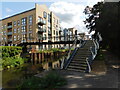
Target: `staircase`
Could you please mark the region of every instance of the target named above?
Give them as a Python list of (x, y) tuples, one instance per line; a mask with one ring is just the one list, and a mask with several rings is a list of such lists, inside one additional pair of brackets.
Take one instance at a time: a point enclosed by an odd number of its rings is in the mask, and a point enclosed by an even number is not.
[(68, 70), (77, 71), (83, 72), (87, 72), (88, 66), (88, 64), (86, 58), (90, 58), (89, 57), (91, 54), (90, 47), (94, 46), (94, 44), (92, 40), (87, 40), (85, 44), (82, 48), (80, 48), (77, 50), (75, 55), (66, 69)]

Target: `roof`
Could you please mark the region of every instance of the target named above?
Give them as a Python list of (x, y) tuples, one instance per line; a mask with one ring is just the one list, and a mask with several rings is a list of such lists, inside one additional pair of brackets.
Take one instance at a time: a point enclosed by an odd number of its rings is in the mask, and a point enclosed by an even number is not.
[(0, 21), (13, 17), (18, 15), (31, 11), (36, 9), (34, 8), (31, 9), (26, 11), (13, 15), (12, 16), (1, 19)]

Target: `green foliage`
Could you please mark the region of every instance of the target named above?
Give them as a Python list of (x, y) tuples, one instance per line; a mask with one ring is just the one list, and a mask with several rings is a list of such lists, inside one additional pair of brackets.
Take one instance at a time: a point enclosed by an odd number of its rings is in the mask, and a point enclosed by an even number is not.
[(39, 53), (46, 53), (59, 52), (65, 52), (69, 50), (70, 49), (61, 49), (57, 48), (53, 48), (49, 50), (39, 50)]
[(60, 74), (54, 71), (49, 72), (48, 74), (41, 78), (35, 77), (33, 77), (23, 82), (18, 88), (43, 88), (41, 89), (50, 88), (60, 88), (58, 87), (62, 86), (66, 84), (66, 80), (61, 76), (60, 75)]
[(50, 49), (54, 52), (57, 52), (61, 49), (56, 48)]
[(23, 64), (23, 63), (27, 60), (20, 57), (20, 53), (22, 52), (22, 47), (12, 46), (0, 46), (0, 48), (2, 51), (2, 59), (0, 63), (2, 65), (3, 69), (7, 69), (5, 68), (9, 69), (10, 68), (19, 66)]
[(4, 57), (2, 60), (2, 66), (5, 70), (5, 68), (10, 69), (8, 68), (16, 67), (22, 65), (25, 61), (27, 59), (24, 59), (20, 57)]
[(101, 50), (99, 50), (97, 56), (96, 55), (95, 60), (104, 60), (104, 55)]
[(10, 57), (18, 55), (22, 52), (22, 47), (12, 46), (0, 46), (0, 48), (2, 51), (2, 57)]

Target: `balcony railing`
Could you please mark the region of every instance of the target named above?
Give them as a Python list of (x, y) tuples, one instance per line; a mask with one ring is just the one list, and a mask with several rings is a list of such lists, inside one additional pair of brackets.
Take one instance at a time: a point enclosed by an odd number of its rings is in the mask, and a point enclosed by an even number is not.
[(7, 35), (12, 35), (12, 32), (8, 32)]
[(43, 40), (46, 40), (48, 38), (46, 37), (42, 37)]
[(22, 32), (22, 34), (26, 34), (26, 32)]
[(46, 21), (41, 18), (39, 18), (38, 21), (38, 25), (46, 25)]
[(48, 34), (52, 34), (52, 32), (50, 31), (48, 31)]
[(38, 32), (43, 32), (44, 31), (43, 28), (38, 28)]
[(12, 38), (7, 40), (9, 41), (7, 42), (12, 42)]
[(11, 25), (7, 26), (8, 29), (13, 27), (11, 26), (13, 25)]

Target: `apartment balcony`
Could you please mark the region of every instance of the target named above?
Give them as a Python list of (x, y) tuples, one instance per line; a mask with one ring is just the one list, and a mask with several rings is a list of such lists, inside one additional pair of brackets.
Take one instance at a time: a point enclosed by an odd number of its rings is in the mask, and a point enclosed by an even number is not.
[(42, 40), (47, 40), (47, 37), (42, 37)]
[(9, 29), (12, 28), (12, 25), (10, 25), (6, 27)]
[(9, 41), (7, 42), (12, 42), (12, 38), (7, 40)]
[(45, 25), (46, 25), (46, 21), (41, 18), (39, 18), (38, 21), (38, 25), (42, 25), (40, 26)]
[(12, 32), (8, 32), (7, 35), (12, 35)]
[(27, 34), (27, 32), (22, 32), (22, 34)]
[(22, 40), (21, 43), (23, 43), (28, 42), (26, 40)]
[(52, 34), (52, 32), (50, 31), (48, 31), (48, 34)]
[(43, 28), (38, 28), (38, 33), (43, 33), (44, 32)]
[(48, 42), (51, 42), (52, 40), (52, 38), (50, 37), (48, 37)]

